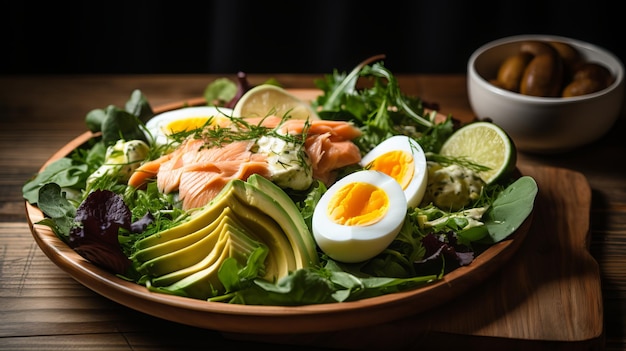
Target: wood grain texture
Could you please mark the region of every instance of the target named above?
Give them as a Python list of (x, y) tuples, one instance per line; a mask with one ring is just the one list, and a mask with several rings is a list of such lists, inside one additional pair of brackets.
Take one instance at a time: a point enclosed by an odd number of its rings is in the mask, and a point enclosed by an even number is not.
[[(258, 347), (257, 342), (269, 343), (274, 350), (294, 349), (275, 338), (248, 340), (240, 335), (222, 335), (214, 331), (190, 327), (145, 315), (104, 298), (81, 285), (52, 263), (35, 244), (26, 222), (21, 186), (55, 151), (85, 131), (84, 116), (90, 109), (124, 104), (134, 88), (141, 89), (155, 106), (198, 97), (208, 82), (217, 77), (210, 75), (154, 76), (0, 76), (0, 248), (0, 350), (67, 349), (105, 350), (186, 350), (216, 348)], [(566, 206), (582, 204), (588, 190), (570, 185), (579, 182), (581, 173), (589, 185), (591, 196), (587, 237), (569, 236), (565, 238), (548, 233), (540, 238), (529, 236), (525, 246), (537, 240), (535, 249), (526, 255), (524, 246), (510, 262), (511, 266), (519, 257), (527, 263), (527, 269), (508, 267), (511, 271), (522, 276), (512, 294), (500, 281), (509, 275), (506, 267), (484, 285), (483, 290), (473, 290), (442, 311), (436, 318), (418, 319), (364, 331), (351, 341), (357, 342), (368, 331), (373, 336), (393, 332), (403, 336), (405, 349), (463, 349), (551, 350), (624, 350), (626, 342), (626, 165), (614, 157), (626, 153), (626, 119), (624, 114), (604, 139), (575, 152), (554, 156), (518, 154), (520, 168), (549, 169), (551, 175), (547, 182), (561, 185), (568, 200), (556, 200), (543, 209), (557, 220), (538, 217), (534, 223), (578, 233), (585, 217), (562, 222), (561, 213)], [(402, 89), (439, 105), (442, 111), (466, 121), (473, 118), (465, 88), (465, 77), (461, 75), (420, 76), (399, 77)], [(351, 344), (349, 334), (338, 333), (320, 341), (320, 335), (304, 335), (299, 341), (302, 350), (324, 349), (323, 345)], [(257, 75), (253, 79), (257, 84), (273, 76), (289, 88), (312, 88), (315, 75)], [(578, 250), (547, 266), (541, 263), (541, 259), (564, 250)], [(545, 300), (551, 310), (567, 311), (559, 317), (548, 313), (543, 306), (526, 307)], [(527, 339), (513, 339), (489, 336), (503, 331), (519, 335)], [(562, 342), (549, 339), (557, 335), (574, 335), (576, 341)], [(594, 282), (598, 269), (600, 278), (601, 302), (597, 304), (597, 287)], [(489, 301), (485, 312), (474, 306), (474, 299)], [(483, 314), (493, 314), (498, 310), (505, 310), (494, 320), (485, 321)], [(473, 326), (453, 321), (460, 315), (465, 320), (470, 314)], [(540, 182), (540, 199), (557, 195), (543, 189)], [(602, 319), (603, 334), (597, 339), (598, 320), (590, 315)], [(564, 283), (559, 277), (572, 273), (573, 283)], [(383, 343), (378, 339), (364, 348), (376, 349)], [(548, 339), (531, 339), (539, 333)], [(573, 297), (587, 302), (574, 304)], [(525, 323), (515, 324), (520, 317)], [(459, 332), (471, 330), (473, 335)], [(569, 308), (576, 304), (575, 313)]]

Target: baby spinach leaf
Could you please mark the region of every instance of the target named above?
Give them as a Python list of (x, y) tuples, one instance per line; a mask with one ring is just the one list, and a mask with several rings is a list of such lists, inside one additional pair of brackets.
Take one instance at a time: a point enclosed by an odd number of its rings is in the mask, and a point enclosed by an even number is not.
[(146, 97), (142, 93), (140, 90), (136, 89), (131, 93), (130, 99), (126, 102), (125, 106), (125, 110), (131, 114), (138, 117), (141, 122), (144, 123), (154, 116), (154, 112)]
[(484, 222), (489, 232), (489, 236), (479, 242), (481, 243), (492, 244), (503, 240), (517, 230), (530, 214), (533, 208), (536, 195), (538, 191), (536, 182), (531, 176), (522, 176), (500, 193), (483, 217)]
[(127, 111), (123, 110), (111, 105), (106, 110), (106, 117), (102, 123), (102, 139), (106, 145), (111, 145), (121, 139), (128, 140), (142, 140), (147, 142), (146, 136), (140, 126), (141, 124), (137, 116)]
[(85, 120), (87, 126), (90, 131), (95, 133), (101, 131), (102, 124), (106, 116), (106, 111), (102, 109), (94, 109), (87, 113)]
[(235, 297), (231, 302), (241, 303), (251, 305), (273, 305), (288, 306), (293, 305), (326, 303), (335, 302), (331, 297), (335, 289), (328, 279), (312, 269), (304, 268), (294, 272), (274, 283), (259, 279), (254, 280), (254, 283), (247, 288), (234, 293)]
[(147, 99), (140, 90), (136, 89), (131, 94), (131, 98), (125, 103), (125, 110), (112, 105), (104, 109), (95, 109), (88, 112), (85, 118), (86, 125), (91, 132), (103, 132), (103, 141), (108, 145), (113, 143), (120, 139), (133, 140), (146, 140), (140, 125), (146, 122), (154, 116), (154, 112)]
[(208, 105), (222, 106), (229, 102), (236, 96), (237, 92), (237, 84), (233, 81), (227, 78), (219, 78), (208, 84), (204, 91), (204, 97)]
[(49, 226), (60, 239), (67, 243), (70, 230), (73, 225), (76, 209), (74, 205), (66, 198), (64, 193), (59, 185), (54, 183), (49, 183), (42, 186), (39, 190), (39, 200), (38, 207), (48, 218), (43, 219), (39, 224), (44, 224)]
[(264, 269), (264, 262), (269, 252), (269, 248), (265, 244), (255, 249), (248, 258), (246, 265), (242, 267), (234, 257), (229, 257), (224, 260), (218, 271), (218, 277), (223, 284), (227, 292), (237, 291), (243, 289), (253, 283), (252, 281), (262, 273)]
[(56, 183), (62, 188), (79, 188), (84, 185), (87, 174), (88, 166), (85, 164), (76, 164), (71, 158), (61, 158), (48, 165), (44, 170), (37, 174), (34, 178), (30, 180), (22, 186), (23, 197), (30, 203), (34, 205), (39, 202), (39, 191), (42, 186), (48, 183)]

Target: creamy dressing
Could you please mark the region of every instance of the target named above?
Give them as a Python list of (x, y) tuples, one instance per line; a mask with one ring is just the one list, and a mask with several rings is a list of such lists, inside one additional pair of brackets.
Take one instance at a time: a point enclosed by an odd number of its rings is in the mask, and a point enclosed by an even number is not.
[(425, 221), (424, 224), (426, 226), (432, 227), (436, 226), (445, 222), (451, 218), (462, 218), (467, 220), (467, 225), (461, 229), (463, 230), (484, 225), (484, 224), (481, 220), (483, 214), (487, 211), (488, 207), (477, 207), (479, 208), (474, 208), (455, 213), (445, 216), (429, 221)]
[(425, 199), (426, 203), (431, 202), (436, 206), (442, 209), (455, 211), (462, 208), (480, 197), (483, 188), (485, 184), (483, 180), (472, 170), (456, 164), (445, 166), (435, 162), (428, 162), (428, 184)]

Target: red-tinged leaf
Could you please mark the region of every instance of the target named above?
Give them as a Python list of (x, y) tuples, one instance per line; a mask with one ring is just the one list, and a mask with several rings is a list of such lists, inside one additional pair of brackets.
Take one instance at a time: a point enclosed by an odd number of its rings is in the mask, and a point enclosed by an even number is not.
[(118, 238), (120, 227), (130, 231), (131, 223), (131, 212), (124, 202), (121, 196), (107, 190), (97, 190), (89, 194), (77, 209), (75, 221), (78, 225), (71, 229), (69, 239), (69, 245), (79, 254), (93, 263), (113, 272), (122, 274), (126, 272), (131, 263), (122, 250)]

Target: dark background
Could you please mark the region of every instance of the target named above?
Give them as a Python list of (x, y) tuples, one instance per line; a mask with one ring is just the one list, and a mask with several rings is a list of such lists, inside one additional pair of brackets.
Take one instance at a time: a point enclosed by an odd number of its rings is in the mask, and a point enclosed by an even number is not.
[(0, 74), (114, 74), (193, 73), (330, 73), (334, 69), (347, 72), (367, 57), (378, 54), (386, 54), (385, 64), (393, 73), (465, 73), (467, 60), (474, 49), (494, 39), (515, 34), (554, 34), (585, 40), (610, 50), (625, 62), (626, 46), (620, 36), (625, 26), (626, 16), (607, 0), (591, 1), (462, 1), (441, 0), (419, 1), (376, 0), (372, 1), (339, 0), (281, 1), (210, 0), (197, 2), (177, 1), (161, 2), (153, 1), (101, 2), (83, 1), (72, 4), (51, 1), (39, 4), (29, 1), (14, 1), (1, 6), (2, 52), (0, 56)]

